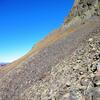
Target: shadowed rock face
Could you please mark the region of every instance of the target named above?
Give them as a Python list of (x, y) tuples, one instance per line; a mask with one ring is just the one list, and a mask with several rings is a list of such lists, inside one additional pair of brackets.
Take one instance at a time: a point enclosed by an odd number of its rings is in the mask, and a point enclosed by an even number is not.
[[(99, 0), (76, 0), (73, 8), (70, 14), (68, 19), (65, 21), (64, 25), (60, 27), (61, 28), (55, 31), (34, 47), (33, 47), (31, 51), (23, 57), (16, 61), (6, 67), (0, 69), (0, 100), (99, 100), (100, 96), (99, 92), (100, 90), (100, 17), (98, 13), (100, 10), (98, 4), (99, 6)], [(96, 6), (96, 12), (93, 11)], [(83, 7), (84, 9), (80, 8)]]

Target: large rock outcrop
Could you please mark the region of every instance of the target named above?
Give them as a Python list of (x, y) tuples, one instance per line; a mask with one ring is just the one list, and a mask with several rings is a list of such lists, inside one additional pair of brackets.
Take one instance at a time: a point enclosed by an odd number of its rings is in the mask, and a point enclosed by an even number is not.
[[(73, 25), (80, 23), (83, 23), (89, 19), (90, 18), (94, 16), (100, 16), (100, 0), (75, 0), (74, 5), (71, 11), (71, 13), (70, 13), (68, 18), (66, 18), (64, 24), (67, 24), (67, 26), (70, 25), (68, 26)], [(70, 20), (70, 24), (69, 22)]]

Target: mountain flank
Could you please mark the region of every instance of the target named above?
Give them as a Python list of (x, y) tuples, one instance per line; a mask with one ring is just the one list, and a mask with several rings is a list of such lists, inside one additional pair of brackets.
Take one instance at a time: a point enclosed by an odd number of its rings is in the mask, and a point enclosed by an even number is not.
[(38, 43), (24, 56), (8, 65), (8, 66), (0, 68), (0, 100), (99, 100), (100, 98), (100, 0), (75, 0), (75, 2), (71, 11), (69, 15), (65, 20), (62, 26), (61, 27), (50, 34), (43, 40)]

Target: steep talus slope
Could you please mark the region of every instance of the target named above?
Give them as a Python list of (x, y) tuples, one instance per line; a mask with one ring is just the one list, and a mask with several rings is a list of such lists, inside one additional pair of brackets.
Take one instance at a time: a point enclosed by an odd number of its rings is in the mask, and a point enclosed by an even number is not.
[(26, 55), (15, 61), (13, 63), (6, 67), (4, 67), (0, 69), (1, 76), (2, 78), (3, 74), (8, 72), (12, 69), (16, 67), (16, 65), (17, 65), (26, 60), (32, 55), (34, 54), (35, 55), (42, 49), (45, 47), (46, 47), (51, 44), (63, 37), (72, 32), (75, 32), (75, 28), (69, 28), (69, 30), (68, 28), (66, 32), (63, 31), (65, 30), (59, 29), (55, 31), (44, 39), (44, 40), (41, 41), (34, 46), (31, 51), (29, 51)]
[[(32, 49), (29, 53), (20, 59), (14, 62), (8, 66), (4, 68), (0, 69), (0, 100), (98, 100), (98, 98), (100, 98), (99, 90), (100, 92), (99, 84), (100, 86), (100, 21), (99, 10), (100, 12), (99, 5), (99, 0), (76, 0), (73, 8), (69, 16), (62, 27), (61, 28), (51, 34), (39, 43), (34, 47)], [(84, 9), (81, 11), (80, 7), (81, 5), (85, 5)]]
[[(28, 88), (22, 93), (20, 98), (23, 99), (25, 98), (27, 100), (27, 99), (40, 100), (98, 100), (100, 99), (100, 93), (99, 95), (100, 88), (100, 87), (99, 87), (93, 84), (96, 84), (93, 77), (98, 78), (98, 76), (95, 77), (95, 75), (95, 74), (97, 70), (96, 68), (97, 66), (100, 72), (100, 28), (99, 30), (91, 32), (91, 35), (85, 40), (85, 44), (83, 43), (81, 43), (79, 47), (73, 52), (69, 60), (67, 57), (62, 61), (57, 64), (57, 65), (52, 67), (50, 74), (48, 74), (40, 79), (42, 80), (37, 81), (35, 85), (31, 85), (30, 88)], [(96, 32), (96, 36), (95, 34)], [(98, 97), (99, 99), (97, 99)], [(99, 84), (100, 86), (100, 83)]]

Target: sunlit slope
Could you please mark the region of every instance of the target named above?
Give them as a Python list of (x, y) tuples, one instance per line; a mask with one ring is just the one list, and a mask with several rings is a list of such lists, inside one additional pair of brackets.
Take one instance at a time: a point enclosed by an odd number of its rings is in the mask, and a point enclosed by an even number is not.
[[(94, 14), (98, 14), (99, 10), (99, 6), (100, 6), (98, 2), (98, 0), (96, 1), (90, 0), (88, 3), (88, 0), (87, 0), (83, 2), (79, 0), (76, 0), (73, 7), (72, 11), (70, 13), (68, 18), (66, 19), (64, 24), (65, 24), (66, 27), (66, 24), (68, 28), (67, 29), (65, 28), (65, 29), (61, 27), (60, 29), (56, 30), (49, 35), (44, 39), (38, 43), (33, 47), (31, 51), (29, 51), (26, 55), (15, 61), (8, 66), (0, 69), (0, 72), (7, 72), (18, 65), (22, 62), (26, 60), (32, 55), (34, 54), (34, 55), (40, 51), (42, 49), (53, 43), (58, 40), (71, 33), (71, 32), (75, 32), (75, 30), (76, 30), (81, 26), (79, 25), (78, 27), (78, 24), (84, 22), (82, 21), (86, 21), (89, 17), (96, 15)], [(82, 4), (83, 4), (87, 5), (82, 9), (79, 9)], [(70, 27), (71, 25), (75, 25), (74, 26), (75, 27)], [(90, 2), (91, 5), (87, 4)], [(87, 8), (92, 8), (88, 10)], [(75, 24), (77, 24), (77, 26), (76, 28)]]
[(100, 0), (75, 0), (75, 3), (73, 8), (69, 16), (65, 21), (63, 25), (57, 30), (48, 35), (47, 37), (35, 45), (26, 55), (19, 59), (15, 61), (11, 64), (1, 69), (0, 70), (0, 100), (47, 100), (51, 99), (55, 100), (89, 100), (93, 99), (94, 100), (99, 97), (100, 99), (100, 78), (98, 78), (98, 76), (100, 77), (100, 12), (100, 8), (98, 5), (100, 4)]
[(91, 28), (95, 26), (96, 23), (94, 21), (90, 21), (88, 22), (84, 25), (80, 25), (80, 23), (78, 26), (78, 23), (76, 27), (75, 25), (68, 28), (64, 30), (64, 28), (63, 27), (57, 30), (56, 30), (50, 34), (44, 39), (38, 43), (34, 46), (33, 47), (28, 53), (19, 59), (13, 62), (7, 66), (6, 67), (2, 67), (0, 70), (0, 73), (4, 73), (3, 74), (8, 72), (12, 70), (14, 68), (18, 66), (16, 65), (18, 65), (26, 60), (31, 56), (35, 55), (44, 48), (50, 46), (48, 45), (52, 44), (57, 41), (67, 36), (67, 35), (71, 35), (69, 34), (77, 31), (86, 25), (87, 25), (88, 28), (90, 25)]
[(18, 65), (22, 62), (26, 60), (31, 56), (36, 54), (41, 50), (51, 44), (58, 40), (71, 33), (71, 32), (75, 32), (75, 28), (71, 27), (73, 28), (69, 28), (66, 30), (65, 31), (61, 29), (55, 30), (52, 34), (48, 34), (50, 35), (48, 36), (44, 39), (35, 45), (32, 49), (33, 50), (31, 50), (25, 55), (19, 59), (13, 62), (7, 66), (0, 69), (0, 72), (6, 73)]
[[(96, 32), (100, 26), (100, 22), (99, 19), (96, 21), (92, 20), (88, 21), (90, 20), (87, 21), (83, 24), (72, 26), (68, 29), (62, 31), (62, 33), (56, 32), (57, 35), (51, 34), (50, 38), (44, 39), (43, 42), (38, 44), (39, 45), (35, 47), (36, 49), (33, 48), (31, 52), (29, 52), (28, 56), (22, 57), (21, 59), (21, 63), (19, 60), (15, 62), (1, 70), (1, 72), (4, 76), (0, 79), (0, 95), (4, 100), (8, 99), (9, 100), (15, 100), (17, 97), (17, 100), (22, 100), (28, 98), (28, 100), (31, 96), (30, 95), (31, 91), (33, 95), (34, 94), (36, 95), (31, 98), (34, 98), (35, 96), (39, 97), (37, 95), (38, 92), (35, 92), (34, 87), (35, 86), (36, 91), (38, 88), (36, 88), (38, 81), (39, 82), (47, 84), (48, 81), (51, 80), (50, 82), (50, 86), (52, 86), (52, 85), (54, 81), (54, 85), (56, 85), (56, 80), (53, 79), (52, 78), (52, 72), (54, 74), (54, 77), (56, 79), (56, 74), (62, 76), (63, 72), (62, 73), (62, 74), (59, 73), (62, 69), (61, 70), (62, 66), (58, 67), (59, 63), (66, 59), (70, 59), (70, 58), (73, 54), (73, 53), (78, 47), (79, 49), (81, 44), (85, 44), (88, 38), (90, 38), (91, 34)], [(73, 69), (67, 65), (65, 68), (66, 71), (68, 67), (71, 71)], [(34, 50), (39, 50), (36, 54), (32, 51)], [(52, 69), (56, 69), (57, 69), (57, 73), (56, 70), (54, 72), (54, 73), (52, 71)], [(68, 81), (64, 79), (65, 84)], [(63, 82), (63, 81), (58, 79), (59, 80), (60, 83)], [(45, 86), (42, 90), (45, 91)], [(68, 76), (64, 75), (65, 78), (68, 78), (66, 77)], [(44, 42), (46, 39), (47, 43)], [(39, 89), (39, 91), (42, 91), (40, 88)], [(58, 35), (58, 33), (60, 34), (62, 35)], [(26, 97), (25, 95), (29, 95)], [(53, 87), (49, 87), (52, 88), (54, 89)], [(43, 44), (43, 45), (40, 44), (44, 43)], [(68, 74), (69, 76), (71, 75), (69, 74)], [(44, 80), (47, 79), (47, 81)], [(39, 86), (41, 86), (41, 85), (37, 85)], [(49, 86), (47, 86), (48, 89)], [(62, 65), (64, 66), (63, 63)], [(31, 88), (32, 90), (29, 89)], [(34, 99), (37, 100), (39, 99)], [(42, 85), (44, 86), (46, 85)], [(25, 94), (24, 96), (24, 92)], [(70, 29), (72, 30), (69, 30)], [(27, 57), (29, 58), (26, 58)], [(72, 72), (73, 74), (73, 71)], [(33, 93), (34, 92), (36, 93)]]

